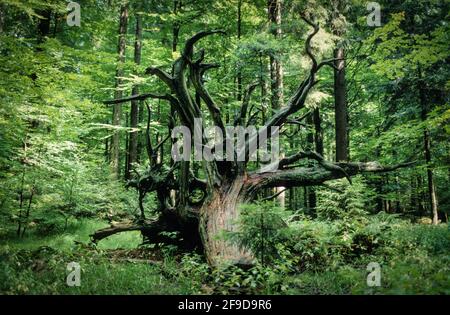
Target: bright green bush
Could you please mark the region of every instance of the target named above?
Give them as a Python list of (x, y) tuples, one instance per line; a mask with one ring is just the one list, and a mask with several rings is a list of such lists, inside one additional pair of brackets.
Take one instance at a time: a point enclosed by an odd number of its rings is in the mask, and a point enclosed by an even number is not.
[(279, 245), (284, 243), (288, 237), (288, 226), (286, 222), (290, 213), (287, 211), (278, 207), (274, 203), (268, 202), (262, 203), (243, 205), (240, 210), (241, 216), (239, 223), (241, 229), (237, 232), (227, 232), (222, 236), (229, 240), (236, 243), (240, 246), (246, 247), (252, 250), (259, 262), (263, 264), (271, 263), (276, 259), (281, 257), (280, 254)]
[(352, 185), (345, 179), (338, 180), (328, 183), (329, 187), (324, 187), (317, 190), (318, 199), (316, 208), (317, 216), (320, 220), (341, 220), (354, 221), (367, 215), (373, 204), (373, 199), (375, 194), (365, 183), (364, 179), (360, 176), (352, 177)]

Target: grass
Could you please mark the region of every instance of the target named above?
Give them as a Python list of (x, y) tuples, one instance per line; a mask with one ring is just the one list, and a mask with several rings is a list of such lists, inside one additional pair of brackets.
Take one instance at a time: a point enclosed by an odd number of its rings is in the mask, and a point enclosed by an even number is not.
[[(0, 244), (0, 293), (7, 294), (190, 294), (195, 293), (192, 289), (191, 281), (187, 278), (175, 279), (167, 272), (163, 277), (160, 265), (146, 262), (122, 261), (111, 261), (106, 254), (118, 249), (133, 249), (138, 247), (142, 240), (139, 232), (134, 231), (117, 234), (101, 241), (97, 246), (97, 251), (84, 249), (74, 243), (76, 241), (87, 244), (89, 240), (89, 234), (95, 230), (107, 226), (105, 222), (83, 219), (68, 226), (66, 233), (41, 237), (31, 234), (22, 239), (14, 239), (2, 240)], [(74, 261), (81, 265), (81, 287), (69, 287), (66, 283), (66, 278), (69, 273), (66, 269), (68, 263)], [(160, 263), (166, 268), (177, 269), (170, 258)]]
[[(274, 267), (258, 265), (247, 273), (236, 269), (220, 270), (211, 270), (199, 256), (186, 255), (181, 259), (170, 254), (160, 254), (157, 261), (148, 259), (150, 251), (145, 249), (136, 250), (141, 241), (139, 232), (125, 232), (101, 241), (96, 250), (74, 243), (75, 240), (87, 244), (91, 232), (107, 225), (103, 222), (85, 219), (70, 224), (65, 233), (42, 237), (32, 233), (23, 239), (2, 240), (0, 244), (0, 293), (5, 294), (209, 294), (213, 293), (294, 294), (450, 294), (450, 231), (446, 225), (432, 226), (406, 224), (397, 222), (391, 226), (390, 232), (385, 231), (381, 234), (375, 229), (364, 229), (365, 236), (378, 242), (374, 250), (349, 259), (342, 255), (348, 252), (332, 251), (322, 251), (318, 246), (337, 248), (338, 244), (331, 243), (327, 233), (338, 233), (327, 223), (302, 221), (302, 228), (307, 238), (301, 238), (303, 252), (311, 255), (311, 264), (300, 264), (303, 269), (294, 272), (281, 264)], [(381, 264), (381, 287), (368, 287), (366, 283), (366, 266), (371, 260)], [(74, 261), (81, 265), (81, 287), (70, 287), (66, 284), (67, 264)], [(339, 263), (317, 267), (313, 262), (339, 261)], [(143, 255), (143, 259), (133, 259), (137, 255)], [(320, 229), (321, 233), (311, 233), (315, 229)], [(329, 256), (326, 260), (319, 255)]]
[[(86, 243), (90, 241), (89, 235), (94, 231), (108, 226), (109, 225), (105, 222), (89, 219), (81, 219), (81, 220), (70, 222), (65, 232), (61, 234), (56, 234), (45, 236), (41, 236), (34, 234), (27, 234), (23, 239), (11, 238), (4, 240), (0, 240), (0, 246), (8, 246), (11, 248), (32, 250), (44, 245), (65, 252), (73, 250), (75, 241)], [(98, 244), (98, 248), (103, 250), (123, 248), (128, 249), (136, 248), (142, 241), (141, 235), (139, 231), (131, 231), (111, 236), (103, 240)]]

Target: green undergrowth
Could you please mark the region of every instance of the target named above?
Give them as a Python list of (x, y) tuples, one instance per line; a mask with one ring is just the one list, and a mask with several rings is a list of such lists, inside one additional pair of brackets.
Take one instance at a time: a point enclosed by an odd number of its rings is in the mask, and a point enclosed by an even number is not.
[[(269, 243), (275, 247), (262, 264), (260, 258), (252, 268), (245, 270), (232, 266), (212, 270), (198, 254), (180, 253), (169, 248), (158, 248), (138, 247), (141, 240), (138, 233), (122, 233), (103, 241), (95, 248), (88, 246), (89, 233), (106, 224), (98, 221), (85, 220), (64, 234), (44, 237), (30, 236), (24, 239), (2, 241), (0, 249), (0, 293), (5, 294), (450, 294), (450, 230), (444, 223), (438, 226), (412, 224), (404, 220), (381, 214), (367, 217), (365, 222), (352, 225), (341, 221), (322, 221), (305, 218), (291, 222), (276, 235), (277, 242)], [(381, 287), (368, 287), (366, 280), (369, 272), (365, 269), (370, 262), (378, 262), (381, 268)], [(78, 262), (81, 267), (80, 286), (71, 287), (66, 284), (68, 262)]]

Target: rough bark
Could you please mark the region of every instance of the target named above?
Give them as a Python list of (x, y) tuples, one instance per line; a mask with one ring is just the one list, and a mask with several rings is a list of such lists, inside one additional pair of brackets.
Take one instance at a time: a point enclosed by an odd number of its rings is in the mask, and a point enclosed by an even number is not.
[(228, 241), (224, 240), (221, 236), (224, 231), (230, 232), (234, 232), (238, 231), (239, 206), (245, 201), (245, 195), (243, 192), (243, 185), (244, 181), (243, 177), (238, 177), (232, 182), (225, 185), (219, 189), (214, 191), (210, 199), (204, 204), (200, 210), (200, 220), (199, 224), (202, 241), (205, 249), (206, 257), (210, 265), (217, 266), (224, 263), (228, 263), (240, 265), (250, 265), (253, 261), (253, 257), (252, 253), (244, 248), (240, 248), (237, 244), (232, 244)]
[[(335, 129), (336, 161), (349, 161), (349, 141), (347, 97), (346, 90), (346, 77), (345, 70), (346, 66), (345, 59), (345, 50), (342, 42), (337, 44), (337, 46), (334, 51), (335, 64), (334, 65), (334, 88), (335, 110)], [(344, 35), (345, 31), (343, 12), (345, 11), (345, 1), (339, 0), (334, 0), (331, 2), (332, 8), (332, 18), (331, 22), (333, 35), (334, 35), (340, 38)]]

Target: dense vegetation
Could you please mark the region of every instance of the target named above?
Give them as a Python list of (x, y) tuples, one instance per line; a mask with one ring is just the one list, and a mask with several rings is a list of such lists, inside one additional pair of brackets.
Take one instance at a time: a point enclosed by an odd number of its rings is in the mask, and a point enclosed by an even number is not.
[[(122, 0), (80, 0), (80, 26), (68, 25), (67, 0), (42, 1), (0, 0), (0, 293), (5, 294), (244, 294), (450, 294), (450, 231), (447, 218), (450, 211), (450, 182), (449, 23), (450, 2), (446, 0), (402, 1), (380, 1), (381, 25), (369, 25), (366, 2), (357, 0), (216, 0)], [(171, 131), (181, 124), (193, 129), (193, 118), (203, 117), (208, 125), (253, 125), (259, 128), (280, 125), (280, 163), (277, 172), (258, 173), (259, 161), (177, 162), (171, 157)], [(81, 286), (66, 285), (67, 264), (73, 261), (82, 265)], [(381, 286), (369, 287), (366, 281), (371, 261), (381, 265)], [(223, 257), (232, 258), (222, 265)]]

